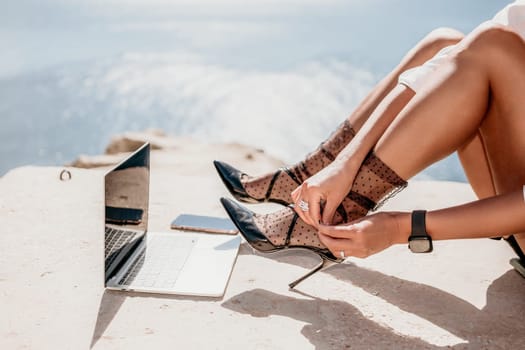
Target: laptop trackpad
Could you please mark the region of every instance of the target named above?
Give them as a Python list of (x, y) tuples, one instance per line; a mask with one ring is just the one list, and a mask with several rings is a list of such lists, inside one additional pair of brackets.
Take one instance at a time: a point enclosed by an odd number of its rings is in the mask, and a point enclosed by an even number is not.
[(236, 259), (241, 240), (240, 236), (222, 235), (207, 235), (199, 239), (188, 259), (185, 266), (178, 278), (175, 288), (182, 294), (212, 296), (223, 296), (234, 264)]

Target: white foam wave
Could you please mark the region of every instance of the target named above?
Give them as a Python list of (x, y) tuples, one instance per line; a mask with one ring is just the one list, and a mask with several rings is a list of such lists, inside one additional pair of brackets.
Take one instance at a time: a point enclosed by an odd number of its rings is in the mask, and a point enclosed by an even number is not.
[[(185, 134), (212, 141), (235, 141), (254, 145), (288, 161), (297, 158), (323, 138), (339, 123), (343, 120), (373, 85), (375, 78), (372, 74), (342, 61), (310, 62), (286, 71), (259, 71), (236, 69), (204, 63), (198, 57), (190, 55), (138, 54), (127, 54), (117, 60), (92, 67), (83, 77), (65, 75), (61, 80), (61, 85), (65, 90), (76, 91), (76, 99), (80, 96), (85, 97), (84, 104), (93, 102), (104, 107), (100, 114), (106, 115), (115, 129), (124, 130), (132, 123), (139, 127), (155, 124), (174, 134)], [(65, 117), (83, 117), (76, 103), (61, 113)]]
[[(305, 63), (289, 69), (267, 71), (235, 68), (208, 63), (198, 56), (190, 53), (162, 54), (151, 53), (145, 54), (135, 53), (85, 65), (64, 67), (0, 82), (0, 114), (6, 127), (0, 133), (7, 146), (0, 150), (2, 172), (15, 165), (26, 163), (64, 163), (80, 153), (99, 153), (111, 135), (128, 130), (140, 130), (150, 127), (161, 128), (174, 135), (187, 135), (211, 142), (241, 142), (261, 148), (288, 162), (293, 162), (315, 147), (323, 139), (347, 116), (371, 88), (377, 79), (375, 75), (348, 62), (333, 59)], [(457, 179), (457, 162), (444, 165), (447, 179)], [(443, 173), (443, 165), (436, 173)]]

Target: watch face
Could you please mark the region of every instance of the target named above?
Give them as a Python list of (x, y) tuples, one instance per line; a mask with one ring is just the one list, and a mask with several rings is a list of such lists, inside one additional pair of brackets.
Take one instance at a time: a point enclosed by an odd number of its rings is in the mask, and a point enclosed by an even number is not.
[(426, 238), (422, 237), (421, 238), (417, 237), (416, 238), (412, 238), (409, 242), (409, 247), (412, 252), (417, 253), (424, 253), (431, 252), (432, 250), (432, 244), (430, 240)]

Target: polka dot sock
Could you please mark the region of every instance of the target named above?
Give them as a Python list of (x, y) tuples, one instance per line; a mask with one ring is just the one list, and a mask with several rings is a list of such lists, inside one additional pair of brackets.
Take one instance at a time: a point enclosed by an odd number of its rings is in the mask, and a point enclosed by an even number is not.
[(241, 181), (248, 195), (257, 200), (278, 202), (282, 204), (290, 204), (292, 201), (290, 193), (305, 180), (318, 172), (332, 162), (340, 152), (353, 138), (355, 134), (354, 130), (346, 119), (329, 138), (324, 142), (313, 152), (308, 155), (306, 159), (292, 166), (269, 173), (261, 176), (255, 177), (244, 175)]
[(351, 190), (343, 200), (337, 211), (338, 215), (334, 217), (333, 223), (337, 224), (350, 222), (366, 215), (368, 211), (377, 209), (380, 205), (406, 187), (407, 182), (396, 173), (371, 151), (362, 164), (354, 180)]
[[(305, 223), (295, 212), (291, 207), (287, 207), (271, 214), (261, 215), (255, 214), (254, 219), (256, 225), (275, 246), (307, 246), (319, 248), (325, 248), (318, 238), (317, 229)], [(291, 231), (289, 235), (288, 234), (291, 226)]]
[[(368, 211), (374, 209), (405, 187), (407, 183), (372, 152), (366, 158), (357, 174), (349, 194), (345, 197), (334, 216), (332, 224), (338, 224), (350, 222), (366, 215)], [(288, 207), (274, 213), (263, 215), (255, 214), (255, 224), (275, 246), (287, 245), (292, 246), (307, 246), (319, 248), (325, 248), (318, 238), (316, 229), (306, 223), (296, 215), (292, 208)]]

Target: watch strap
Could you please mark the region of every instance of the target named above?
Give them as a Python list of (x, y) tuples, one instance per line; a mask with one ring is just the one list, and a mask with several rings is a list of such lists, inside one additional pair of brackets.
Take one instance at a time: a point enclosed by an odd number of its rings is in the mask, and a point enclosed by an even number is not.
[(429, 253), (433, 251), (432, 239), (426, 230), (426, 210), (417, 210), (412, 212), (411, 219), (411, 234), (408, 240), (409, 242), (409, 249), (414, 253)]
[(416, 210), (412, 212), (411, 219), (411, 233), (410, 237), (427, 237), (429, 236), (426, 230), (426, 210)]

